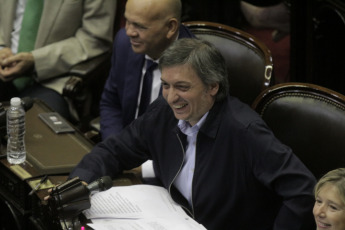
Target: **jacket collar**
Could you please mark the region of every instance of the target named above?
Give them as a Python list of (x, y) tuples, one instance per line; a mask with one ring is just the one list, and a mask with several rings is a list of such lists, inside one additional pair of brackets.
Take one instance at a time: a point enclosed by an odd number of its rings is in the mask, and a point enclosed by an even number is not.
[[(214, 139), (216, 136), (220, 127), (221, 122), (223, 114), (224, 107), (228, 100), (228, 98), (227, 98), (215, 103), (209, 112), (209, 113), (204, 123), (201, 127), (199, 131), (206, 135), (207, 136)], [(176, 125), (173, 129), (174, 134), (175, 133), (179, 133), (181, 131), (180, 130), (177, 124), (178, 124), (178, 120), (176, 118)]]
[(215, 102), (215, 103), (209, 112), (208, 116), (207, 116), (206, 120), (200, 130), (202, 133), (214, 139), (216, 136), (220, 127), (222, 118), (223, 116), (223, 111), (226, 103), (228, 99), (227, 98), (217, 102)]

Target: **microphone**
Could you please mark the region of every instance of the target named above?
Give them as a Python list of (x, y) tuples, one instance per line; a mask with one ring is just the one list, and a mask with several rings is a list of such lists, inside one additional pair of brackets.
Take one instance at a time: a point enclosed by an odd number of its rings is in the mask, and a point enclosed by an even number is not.
[(6, 111), (1, 102), (0, 105), (0, 127), (4, 125), (6, 125)]
[(27, 111), (32, 108), (34, 101), (32, 98), (28, 97), (24, 97), (22, 98), (21, 99), (21, 103), (25, 111)]
[(6, 111), (4, 107), (3, 108), (2, 103), (0, 103), (0, 155), (2, 155), (2, 145), (6, 145), (7, 141), (7, 139), (5, 138), (7, 134), (6, 123)]
[(88, 209), (91, 205), (90, 200), (90, 195), (98, 191), (104, 191), (112, 187), (112, 180), (109, 176), (105, 176), (100, 178), (86, 186), (82, 182), (78, 177), (73, 178), (53, 188), (50, 195), (49, 204), (50, 209), (52, 213), (60, 218), (66, 218), (76, 216), (84, 210)]
[(103, 191), (107, 190), (112, 187), (112, 180), (109, 176), (105, 176), (100, 178), (95, 181), (91, 182), (87, 187), (90, 193), (96, 192)]

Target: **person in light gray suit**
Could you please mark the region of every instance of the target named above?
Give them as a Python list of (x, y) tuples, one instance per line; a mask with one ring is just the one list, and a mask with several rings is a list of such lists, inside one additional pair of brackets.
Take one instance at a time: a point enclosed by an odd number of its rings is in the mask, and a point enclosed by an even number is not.
[[(5, 101), (14, 96), (29, 96), (40, 97), (56, 110), (62, 109), (57, 105), (62, 98), (61, 104), (65, 103), (61, 95), (63, 87), (69, 77), (59, 77), (67, 74), (76, 65), (84, 61), (89, 60), (95, 57), (111, 50), (113, 38), (113, 26), (116, 10), (116, 0), (64, 0), (44, 1), (44, 4), (34, 49), (30, 52), (25, 52), (17, 53), (18, 31), (20, 28), (20, 16), (24, 12), (26, 0), (16, 0), (10, 1), (4, 0), (0, 0), (0, 94), (0, 101)], [(13, 80), (17, 77), (28, 74), (34, 77), (34, 84), (18, 92), (12, 85)], [(53, 100), (49, 99), (52, 96)]]

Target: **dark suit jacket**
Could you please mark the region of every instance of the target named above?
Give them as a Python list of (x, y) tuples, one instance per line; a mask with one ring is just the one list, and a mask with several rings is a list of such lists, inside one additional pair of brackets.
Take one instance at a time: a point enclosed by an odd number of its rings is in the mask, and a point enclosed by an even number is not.
[(311, 215), (314, 202), (313, 189), (315, 182), (314, 176), (293, 153), (291, 149), (279, 141), (258, 114), (236, 98), (229, 96), (228, 98), (215, 103), (198, 133), (195, 144), (196, 150), (194, 171), (192, 185), (192, 203), (190, 207), (187, 201), (176, 188), (174, 184), (184, 162), (187, 140), (187, 136), (181, 132), (177, 126), (178, 121), (168, 103), (161, 97), (154, 101), (143, 115), (124, 128), (121, 134), (111, 136), (98, 145), (80, 161), (77, 167), (72, 170), (70, 178), (77, 176), (89, 183), (104, 175), (114, 177), (124, 170), (128, 170), (138, 166), (148, 159), (152, 159), (156, 175), (175, 201), (183, 206), (193, 217), (196, 221), (202, 224), (209, 230), (302, 230), (302, 223), (313, 223)]
[[(145, 55), (134, 53), (131, 47), (129, 38), (126, 34), (124, 29), (121, 29), (116, 36), (113, 48), (112, 65), (109, 76), (106, 82), (100, 103), (101, 127), (102, 139), (106, 138), (111, 134), (120, 132), (123, 128), (136, 118), (135, 116), (139, 92), (140, 82), (142, 75), (142, 70), (145, 60)], [(185, 26), (181, 25), (179, 32), (179, 38), (194, 37), (194, 36)]]

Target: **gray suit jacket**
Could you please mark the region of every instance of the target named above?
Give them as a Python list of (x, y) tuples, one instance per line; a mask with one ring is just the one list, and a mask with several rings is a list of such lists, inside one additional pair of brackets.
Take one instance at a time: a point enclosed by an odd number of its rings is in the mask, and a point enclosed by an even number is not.
[[(37, 74), (37, 80), (47, 87), (52, 88), (61, 93), (63, 86), (67, 79), (66, 77), (55, 78), (67, 73), (76, 65), (111, 50), (113, 38), (113, 26), (116, 9), (116, 0), (45, 0), (34, 51), (32, 51), (35, 61), (35, 67)], [(17, 1), (0, 0), (0, 45), (11, 47), (11, 35), (12, 27), (15, 16)]]

